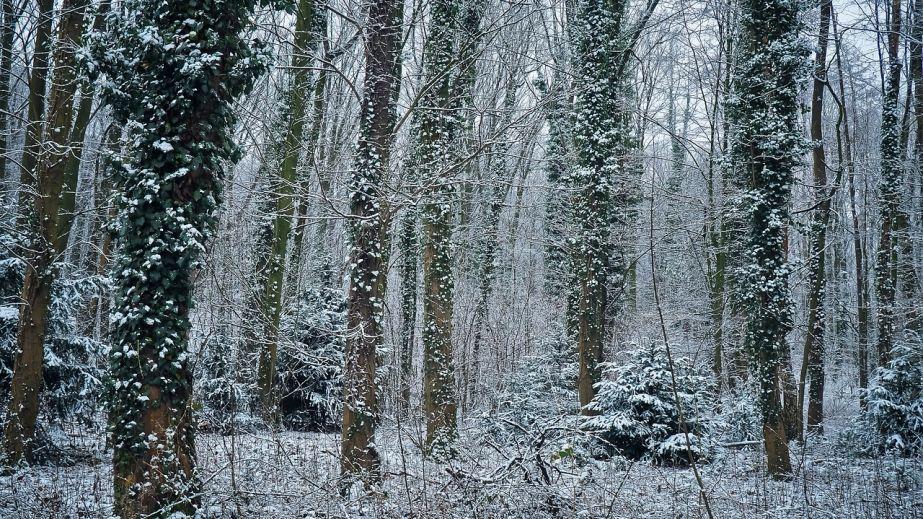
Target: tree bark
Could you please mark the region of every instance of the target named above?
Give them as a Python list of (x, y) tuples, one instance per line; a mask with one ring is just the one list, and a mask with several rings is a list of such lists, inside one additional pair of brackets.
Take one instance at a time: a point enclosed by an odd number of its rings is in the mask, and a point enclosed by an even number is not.
[[(823, 137), (823, 117), (824, 95), (827, 82), (826, 62), (832, 6), (831, 0), (821, 0), (820, 11), (819, 32), (812, 90), (810, 135), (812, 142), (812, 169), (816, 210), (812, 216), (809, 250), (809, 286), (807, 326), (799, 382), (798, 403), (799, 415), (803, 415), (806, 384), (810, 377), (810, 390), (807, 425), (809, 430), (823, 433), (823, 415), (825, 331), (826, 318), (823, 306), (826, 292), (826, 238), (829, 222), (833, 190), (827, 187), (826, 160)], [(798, 430), (799, 439), (804, 431)]]
[(895, 232), (901, 209), (901, 192), (903, 188), (902, 160), (903, 154), (900, 145), (899, 93), (902, 65), (902, 58), (900, 54), (900, 33), (902, 29), (902, 5), (900, 0), (891, 0), (890, 19), (887, 38), (888, 72), (884, 87), (881, 129), (881, 178), (879, 186), (879, 208), (881, 216), (880, 238), (876, 261), (875, 283), (878, 300), (877, 318), (878, 328), (878, 338), (877, 349), (879, 365), (884, 367), (890, 359), (890, 352), (894, 345), (896, 281), (892, 271), (900, 253), (900, 245)]
[(801, 423), (797, 416), (792, 417), (792, 407), (797, 412), (797, 386), (791, 373), (790, 350), (786, 337), (792, 326), (792, 305), (789, 286), (788, 230), (791, 190), (795, 171), (799, 166), (802, 145), (799, 92), (800, 51), (798, 47), (799, 4), (780, 0), (745, 0), (742, 5), (739, 57), (740, 67), (735, 79), (736, 102), (731, 106), (734, 131), (733, 161), (739, 165), (739, 178), (746, 186), (746, 210), (748, 231), (743, 250), (746, 270), (743, 284), (747, 319), (746, 344), (752, 356), (759, 391), (758, 402), (761, 411), (768, 471), (772, 477), (782, 479), (791, 477), (791, 463), (787, 442), (792, 420)]
[(341, 469), (343, 474), (378, 481), (380, 460), (373, 440), (380, 415), (378, 370), (382, 331), (386, 279), (389, 219), (385, 202), (384, 188), (388, 178), (393, 122), (393, 104), (394, 65), (401, 25), (395, 14), (399, 5), (393, 0), (371, 3), (366, 31), (366, 66), (356, 168), (350, 180), (351, 203), (350, 240), (350, 278), (347, 312), (348, 329), (344, 375), (344, 407), (341, 450)]
[(279, 156), (270, 158), (278, 161), (270, 170), (270, 197), (274, 200), (271, 242), (268, 253), (267, 271), (264, 275), (260, 304), (265, 323), (265, 336), (259, 356), (257, 382), (261, 416), (266, 423), (275, 424), (278, 395), (275, 389), (280, 318), (282, 313), (285, 276), (285, 261), (292, 230), (295, 207), (294, 192), (304, 130), (305, 101), (309, 74), (310, 58), (304, 53), (309, 47), (313, 36), (314, 0), (299, 0), (295, 25), (290, 83), (284, 93), (281, 121), (282, 132)]
[(12, 88), (11, 84), (12, 74), (13, 41), (18, 25), (19, 16), (14, 0), (2, 0), (2, 27), (0, 27), (0, 181), (6, 180), (9, 146), (7, 133), (9, 128), (9, 120), (8, 111)]
[(28, 234), (32, 241), (28, 248), (19, 327), (17, 334), (17, 352), (11, 384), (11, 396), (7, 416), (16, 418), (8, 419), (5, 430), (7, 462), (14, 465), (22, 460), (30, 461), (39, 405), (39, 399), (42, 383), (44, 348), (52, 286), (56, 276), (54, 261), (66, 242), (59, 235), (66, 236), (68, 229), (58, 226), (60, 214), (73, 212), (73, 197), (65, 197), (68, 190), (72, 192), (76, 186), (64, 186), (68, 159), (74, 100), (77, 84), (75, 49), (79, 46), (87, 0), (67, 0), (63, 5), (54, 60), (55, 66), (47, 111), (48, 118), (46, 131), (47, 141), (43, 142), (36, 163), (36, 171), (29, 173), (28, 189), (34, 191), (25, 215), (29, 225)]

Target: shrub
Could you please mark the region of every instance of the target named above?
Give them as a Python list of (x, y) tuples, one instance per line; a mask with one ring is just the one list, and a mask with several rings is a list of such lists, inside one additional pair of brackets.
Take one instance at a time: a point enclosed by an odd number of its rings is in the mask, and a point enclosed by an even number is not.
[[(583, 426), (596, 434), (617, 453), (632, 459), (647, 457), (663, 462), (682, 464), (688, 460), (688, 450), (685, 435), (680, 425), (679, 410), (674, 394), (672, 377), (666, 347), (661, 343), (649, 341), (635, 347), (630, 353), (630, 360), (623, 364), (608, 364), (604, 366), (606, 378), (596, 385), (597, 393), (586, 409), (597, 414), (584, 419)], [(681, 402), (684, 419), (688, 428), (692, 456), (697, 459), (706, 457), (708, 441), (705, 424), (706, 411), (714, 402), (711, 380), (696, 371), (686, 358), (674, 357), (676, 391)]]

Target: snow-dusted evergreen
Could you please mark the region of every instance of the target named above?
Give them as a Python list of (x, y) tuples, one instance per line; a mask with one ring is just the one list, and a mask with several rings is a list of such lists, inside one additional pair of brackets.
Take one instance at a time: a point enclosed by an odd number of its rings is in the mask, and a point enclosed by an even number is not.
[(715, 399), (712, 385), (706, 376), (695, 369), (686, 357), (674, 357), (671, 364), (666, 345), (660, 342), (646, 341), (634, 346), (626, 360), (604, 365), (604, 379), (596, 385), (596, 395), (586, 408), (593, 413), (582, 422), (584, 428), (597, 434), (611, 451), (630, 458), (648, 457), (662, 462), (687, 464), (689, 455), (698, 460), (707, 456), (709, 447), (707, 416), (714, 406)]

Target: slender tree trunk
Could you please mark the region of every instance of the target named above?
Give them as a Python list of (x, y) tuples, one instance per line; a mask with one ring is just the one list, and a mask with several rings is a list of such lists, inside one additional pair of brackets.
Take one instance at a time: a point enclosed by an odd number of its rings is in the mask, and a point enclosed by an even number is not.
[(480, 362), (481, 350), (484, 345), (486, 331), (489, 326), (488, 316), (490, 299), (493, 292), (496, 269), (497, 252), (501, 244), (499, 231), (500, 217), (508, 190), (502, 185), (508, 182), (512, 172), (508, 171), (507, 160), (510, 140), (506, 130), (510, 125), (515, 104), (517, 87), (517, 70), (512, 70), (508, 76), (504, 99), (503, 114), (501, 118), (499, 142), (493, 146), (488, 174), (486, 218), (484, 223), (485, 231), (481, 240), (479, 255), (478, 297), (474, 313), (474, 334), (467, 384), (468, 394), (466, 400), (472, 407), (477, 404), (479, 393), (477, 386), (480, 375)]
[(38, 182), (35, 176), (45, 122), (45, 103), (54, 15), (53, 11), (54, 5), (53, 0), (38, 0), (37, 21), (33, 51), (33, 59), (29, 79), (28, 112), (22, 158), (20, 168), (19, 213), (24, 216), (29, 210), (31, 199), (36, 195), (35, 190)]
[(6, 180), (7, 176), (8, 155), (9, 150), (8, 141), (9, 120), (8, 113), (12, 87), (11, 82), (12, 74), (13, 41), (18, 25), (19, 17), (14, 0), (2, 0), (2, 27), (0, 27), (0, 181)]
[(315, 5), (313, 0), (300, 0), (298, 4), (291, 67), (290, 83), (284, 93), (281, 126), (284, 130), (280, 140), (280, 155), (272, 158), (278, 161), (278, 170), (270, 174), (270, 195), (274, 201), (271, 242), (260, 302), (262, 313), (266, 321), (265, 336), (259, 356), (257, 381), (261, 415), (266, 423), (275, 423), (278, 396), (275, 391), (280, 318), (282, 313), (285, 276), (285, 261), (292, 230), (295, 206), (294, 192), (304, 130), (305, 101), (309, 75), (310, 60), (305, 53), (310, 46)]
[(382, 333), (385, 287), (387, 276), (387, 233), (389, 227), (384, 189), (388, 176), (394, 112), (393, 106), (394, 64), (401, 26), (395, 15), (398, 6), (395, 0), (386, 0), (371, 4), (366, 32), (366, 65), (356, 168), (350, 180), (351, 203), (350, 240), (350, 278), (347, 313), (348, 330), (344, 376), (344, 408), (342, 434), (342, 473), (354, 476), (363, 475), (374, 480), (379, 479), (379, 456), (374, 443), (375, 430), (380, 417), (378, 369)]
[(902, 29), (902, 5), (900, 0), (892, 0), (887, 38), (888, 71), (883, 94), (883, 109), (881, 127), (881, 178), (879, 186), (879, 208), (881, 215), (880, 240), (876, 260), (876, 294), (878, 298), (877, 320), (878, 324), (878, 341), (877, 348), (879, 365), (885, 366), (890, 358), (890, 352), (894, 345), (896, 282), (892, 271), (900, 253), (899, 241), (894, 231), (900, 217), (903, 184), (902, 161), (903, 155), (900, 145), (899, 91), (901, 78), (902, 60), (900, 53), (900, 33)]
[(857, 363), (860, 388), (868, 388), (868, 365), (869, 329), (870, 314), (868, 305), (869, 299), (868, 279), (865, 272), (864, 249), (856, 199), (856, 174), (852, 148), (852, 135), (850, 131), (848, 112), (846, 102), (844, 74), (841, 56), (841, 43), (835, 19), (832, 27), (836, 46), (836, 56), (838, 76), (838, 90), (840, 102), (839, 109), (842, 122), (842, 143), (845, 156), (843, 161), (847, 174), (848, 190), (855, 269), (855, 277), (857, 296)]
[[(322, 153), (318, 153), (320, 147), (320, 137), (325, 123), (327, 87), (329, 72), (325, 64), (317, 71), (314, 79), (311, 123), (307, 133), (305, 147), (308, 151), (306, 157), (309, 168), (299, 168), (298, 197), (292, 241), (291, 265), (288, 270), (286, 285), (295, 290), (298, 288), (301, 270), (305, 260), (304, 245), (304, 237), (308, 222), (309, 198), (308, 193), (311, 171), (320, 179), (319, 169)], [(314, 38), (318, 39), (314, 49), (327, 60), (327, 37), (328, 21), (325, 0), (319, 0), (315, 9), (315, 19)], [(326, 233), (322, 233), (318, 245), (326, 248)], [(322, 192), (326, 196), (326, 189)]]
[(24, 215), (29, 224), (28, 233), (32, 241), (28, 249), (17, 340), (17, 354), (11, 384), (11, 398), (7, 415), (14, 418), (6, 420), (5, 437), (7, 460), (12, 465), (24, 459), (30, 461), (37, 418), (42, 380), (44, 349), (52, 286), (56, 276), (54, 262), (67, 238), (61, 240), (60, 235), (66, 236), (69, 229), (58, 227), (60, 212), (73, 213), (73, 197), (65, 194), (76, 187), (64, 185), (68, 160), (74, 100), (77, 85), (75, 49), (79, 46), (87, 0), (66, 0), (62, 8), (53, 78), (48, 106), (47, 141), (42, 144), (35, 171), (28, 175), (35, 183), (27, 184), (35, 196), (25, 208), (28, 212)]
[(421, 99), (418, 150), (421, 181), (428, 184), (421, 212), (421, 228), (423, 236), (423, 330), (423, 408), (426, 421), (426, 451), (440, 460), (452, 456), (457, 435), (457, 411), (456, 378), (452, 338), (454, 285), (451, 248), (456, 190), (447, 180), (456, 167), (460, 134), (464, 127), (464, 109), (470, 88), (468, 71), (474, 66), (474, 47), (479, 35), (464, 32), (478, 29), (484, 8), (484, 2), (474, 0), (464, 3), (464, 11), (453, 0), (437, 0), (431, 7), (431, 28), (424, 54), (424, 75), (431, 86)]
[(824, 309), (826, 286), (826, 238), (830, 215), (832, 190), (827, 187), (827, 165), (823, 137), (823, 111), (824, 95), (827, 82), (826, 62), (832, 6), (831, 0), (821, 0), (818, 43), (815, 61), (811, 103), (811, 115), (810, 134), (812, 141), (812, 169), (814, 186), (815, 212), (812, 217), (809, 251), (809, 286), (807, 328), (800, 374), (798, 400), (799, 414), (803, 414), (804, 399), (807, 381), (810, 377), (810, 390), (807, 427), (811, 430), (823, 433), (823, 413), (825, 334), (826, 319)]
[(401, 228), (400, 241), (401, 249), (403, 254), (401, 260), (401, 318), (400, 389), (401, 407), (409, 417), (411, 394), (411, 386), (413, 379), (413, 356), (416, 339), (415, 335), (417, 306), (417, 277), (419, 253), (419, 240), (417, 227), (418, 221), (418, 211), (416, 205), (409, 205), (405, 211), (400, 224)]

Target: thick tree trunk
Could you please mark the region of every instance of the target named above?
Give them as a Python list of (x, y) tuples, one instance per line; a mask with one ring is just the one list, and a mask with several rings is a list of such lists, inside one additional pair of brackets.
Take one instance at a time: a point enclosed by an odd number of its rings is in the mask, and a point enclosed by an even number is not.
[[(572, 32), (575, 36), (575, 89), (578, 93), (575, 108), (574, 143), (578, 158), (576, 173), (571, 176), (572, 186), (577, 192), (573, 199), (572, 214), (575, 232), (570, 249), (570, 289), (567, 306), (567, 329), (578, 355), (578, 397), (582, 414), (590, 413), (586, 408), (595, 395), (594, 385), (600, 381), (608, 299), (610, 258), (616, 256), (610, 228), (615, 203), (613, 185), (626, 180), (616, 175), (628, 175), (624, 164), (626, 147), (623, 100), (622, 73), (614, 63), (625, 49), (614, 45), (621, 35), (625, 3), (588, 0), (579, 6)], [(629, 271), (630, 283), (634, 282), (634, 272)]]
[(344, 408), (342, 432), (341, 467), (343, 474), (378, 480), (380, 459), (374, 443), (375, 430), (380, 417), (378, 369), (382, 333), (385, 287), (387, 278), (388, 220), (384, 191), (388, 176), (393, 123), (392, 91), (394, 82), (394, 64), (401, 24), (396, 18), (397, 1), (390, 0), (371, 3), (366, 33), (366, 65), (356, 168), (350, 180), (351, 203), (350, 240), (350, 271), (347, 314), (348, 329), (344, 375)]
[[(94, 47), (104, 98), (109, 103), (115, 122), (127, 128), (127, 148), (115, 178), (120, 191), (118, 228), (119, 250), (113, 270), (114, 297), (108, 379), (112, 383), (106, 400), (113, 453), (113, 514), (125, 518), (195, 516), (201, 498), (201, 485), (196, 470), (195, 423), (192, 397), (194, 360), (189, 345), (195, 279), (211, 236), (227, 167), (240, 156), (232, 137), (236, 121), (234, 102), (251, 88), (261, 68), (257, 66), (259, 52), (247, 35), (252, 29), (254, 3), (243, 0), (227, 0), (217, 10), (198, 2), (139, 0), (121, 3), (119, 16), (108, 18), (105, 48)], [(178, 42), (170, 48), (150, 42)]]
[(7, 461), (13, 465), (24, 459), (29, 462), (38, 413), (39, 397), (42, 385), (42, 365), (52, 285), (56, 276), (54, 261), (62, 249), (69, 229), (58, 226), (60, 213), (73, 213), (73, 196), (66, 196), (76, 188), (64, 185), (69, 153), (74, 99), (77, 86), (75, 49), (79, 46), (87, 0), (69, 0), (64, 3), (58, 29), (57, 51), (54, 59), (55, 67), (48, 106), (47, 138), (36, 161), (36, 170), (26, 177), (33, 181), (25, 185), (35, 193), (25, 208), (31, 242), (28, 249), (19, 329), (17, 333), (17, 356), (14, 367), (8, 417), (5, 433)]
[(786, 337), (792, 326), (792, 305), (789, 286), (788, 237), (789, 208), (794, 174), (799, 164), (802, 146), (799, 94), (798, 31), (799, 5), (785, 0), (747, 0), (742, 3), (740, 57), (741, 65), (735, 80), (737, 100), (731, 108), (735, 131), (733, 160), (739, 164), (739, 178), (746, 184), (748, 231), (743, 250), (747, 276), (743, 279), (747, 322), (746, 344), (752, 356), (759, 391), (758, 400), (762, 416), (768, 471), (773, 478), (789, 478), (792, 468), (787, 444), (789, 429), (800, 430), (800, 418), (797, 414), (797, 385), (791, 372), (790, 349)]

